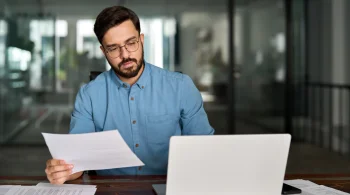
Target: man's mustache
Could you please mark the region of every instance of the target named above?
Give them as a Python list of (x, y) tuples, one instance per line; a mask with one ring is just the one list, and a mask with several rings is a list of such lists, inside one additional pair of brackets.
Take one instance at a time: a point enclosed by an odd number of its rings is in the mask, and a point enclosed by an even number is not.
[(123, 64), (129, 62), (133, 62), (137, 63), (137, 60), (133, 58), (126, 58), (128, 59), (123, 59), (123, 61), (119, 63), (118, 67), (120, 68), (122, 65)]

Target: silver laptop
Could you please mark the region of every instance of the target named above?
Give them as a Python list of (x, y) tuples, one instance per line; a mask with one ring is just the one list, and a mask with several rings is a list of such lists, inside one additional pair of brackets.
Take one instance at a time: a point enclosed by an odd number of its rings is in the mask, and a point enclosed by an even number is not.
[(260, 135), (239, 135), (183, 136), (173, 136), (170, 141), (169, 160), (167, 178), (167, 184), (154, 184), (153, 188), (158, 195), (214, 195), (230, 195), (234, 194), (245, 195), (280, 195), (282, 190), (286, 166), (290, 147), (291, 137), (289, 134), (262, 134)]

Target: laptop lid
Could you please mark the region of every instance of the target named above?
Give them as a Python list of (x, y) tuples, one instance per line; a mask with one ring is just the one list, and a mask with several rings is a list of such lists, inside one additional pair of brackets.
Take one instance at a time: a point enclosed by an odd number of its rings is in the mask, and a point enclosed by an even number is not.
[(289, 134), (261, 134), (257, 135), (217, 135), (185, 136), (173, 136), (170, 141), (169, 159), (166, 190), (166, 195), (194, 195), (192, 194), (210, 195), (214, 194), (227, 195), (237, 194), (242, 195), (280, 195), (282, 188), (290, 145), (291, 137)]

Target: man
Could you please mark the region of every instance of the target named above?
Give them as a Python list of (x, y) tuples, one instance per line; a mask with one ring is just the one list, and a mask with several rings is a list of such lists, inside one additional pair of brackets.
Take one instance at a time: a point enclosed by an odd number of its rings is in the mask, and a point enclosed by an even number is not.
[[(96, 174), (105, 175), (149, 175), (166, 174), (170, 136), (176, 135), (204, 135), (213, 134), (214, 130), (210, 125), (203, 107), (203, 102), (199, 92), (190, 78), (186, 75), (161, 69), (144, 61), (143, 54), (144, 35), (140, 33), (140, 21), (136, 14), (129, 9), (121, 6), (115, 6), (104, 9), (97, 17), (94, 28), (95, 33), (101, 45), (100, 47), (112, 69), (103, 73), (94, 80), (83, 86), (77, 95), (71, 119), (70, 134), (105, 131), (118, 129), (121, 135), (133, 152), (144, 162), (145, 166), (116, 169), (98, 170)], [(61, 184), (69, 180), (73, 180), (81, 176), (82, 172), (70, 174), (74, 165), (66, 164), (63, 159), (49, 159), (45, 171), (50, 182), (54, 184)]]

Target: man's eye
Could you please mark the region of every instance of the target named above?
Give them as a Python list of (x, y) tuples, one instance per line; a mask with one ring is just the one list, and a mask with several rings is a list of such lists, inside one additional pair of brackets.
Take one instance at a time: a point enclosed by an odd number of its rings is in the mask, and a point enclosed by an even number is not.
[(137, 43), (135, 42), (130, 42), (126, 44), (130, 46), (131, 46)]

